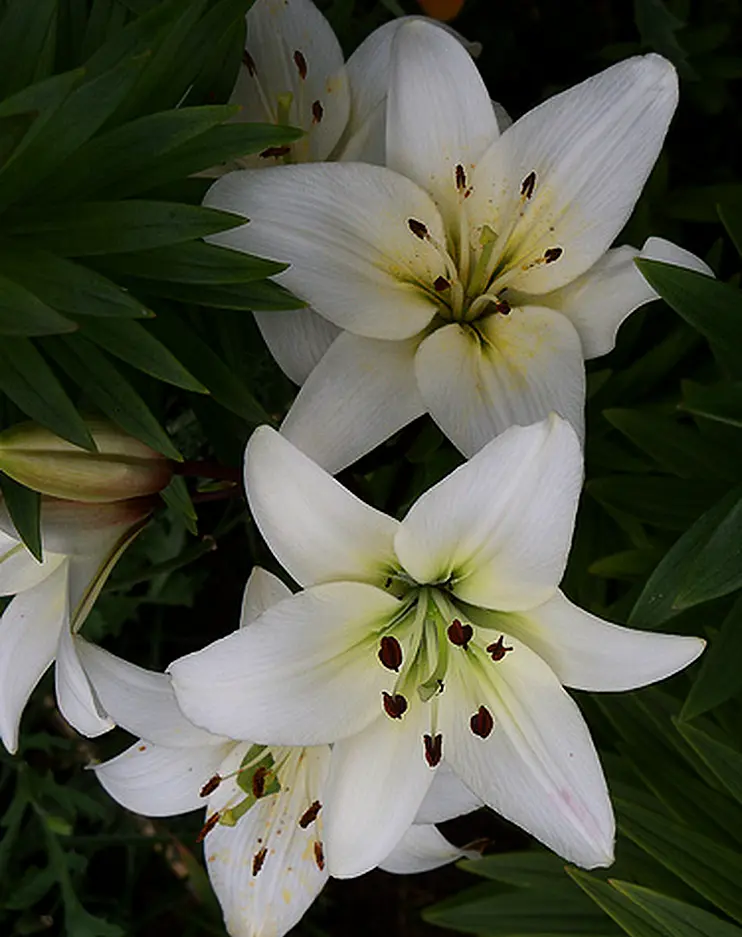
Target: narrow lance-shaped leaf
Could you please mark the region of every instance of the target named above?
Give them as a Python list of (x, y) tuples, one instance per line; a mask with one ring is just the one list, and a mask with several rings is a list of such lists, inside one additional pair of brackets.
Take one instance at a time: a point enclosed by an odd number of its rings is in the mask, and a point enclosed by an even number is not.
[(73, 331), (77, 328), (76, 323), (64, 317), (19, 283), (0, 273), (0, 335), (33, 336), (56, 334)]
[(0, 472), (0, 488), (11, 519), (23, 542), (36, 559), (41, 562), (43, 558), (40, 525), (40, 494), (27, 488), (4, 474)]
[(684, 721), (676, 721), (677, 729), (695, 750), (729, 793), (742, 805), (742, 753), (715, 739), (699, 728)]
[(729, 382), (708, 387), (689, 381), (684, 381), (682, 385), (683, 391), (682, 409), (709, 419), (739, 427), (742, 427), (742, 382)]
[(566, 871), (573, 880), (595, 903), (599, 907), (616, 922), (629, 937), (676, 937), (630, 900), (608, 884), (580, 870), (567, 866)]
[(631, 900), (638, 909), (642, 909), (661, 927), (673, 937), (742, 937), (742, 929), (702, 909), (671, 897), (629, 882), (615, 881), (611, 883), (614, 889)]
[(675, 608), (684, 609), (703, 602), (726, 595), (742, 587), (742, 502), (738, 502), (725, 516), (694, 558), (688, 570), (685, 581), (678, 592), (673, 603)]
[(45, 44), (57, 11), (57, 0), (34, 0), (33, 4), (24, 0), (12, 0), (6, 7), (4, 13), (0, 19), (0, 61), (2, 65), (0, 72), (0, 98), (6, 97), (16, 91), (32, 83), (36, 66)]

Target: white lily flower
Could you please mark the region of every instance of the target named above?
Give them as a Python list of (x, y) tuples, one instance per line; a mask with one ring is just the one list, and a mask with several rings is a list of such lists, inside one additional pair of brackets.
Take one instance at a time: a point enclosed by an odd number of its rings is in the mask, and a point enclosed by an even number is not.
[[(671, 63), (656, 55), (630, 58), (540, 105), (500, 133), (487, 89), (465, 49), (445, 31), (420, 21), (402, 24), (393, 36), (386, 111), (386, 166), (327, 163), (231, 173), (214, 183), (204, 204), (245, 214), (250, 223), (213, 237), (217, 243), (291, 263), (277, 278), (341, 332), (304, 384), (282, 427), (284, 434), (328, 470), (336, 472), (427, 411), (463, 454), (470, 456), (510, 424), (529, 424), (556, 410), (581, 432), (584, 402), (584, 359), (612, 349), (619, 324), (633, 309), (657, 297), (635, 267), (636, 249), (608, 249), (626, 222), (659, 153), (677, 101), (677, 76)], [(641, 254), (709, 272), (703, 262), (666, 241), (649, 240)]]
[[(79, 651), (97, 694), (119, 724), (143, 738), (117, 757), (93, 767), (101, 783), (118, 802), (136, 812), (152, 816), (168, 816), (200, 808), (206, 808), (206, 822), (202, 832), (207, 869), (223, 911), (227, 930), (234, 937), (280, 937), (298, 922), (330, 877), (324, 858), (323, 827), (327, 793), (327, 777), (332, 757), (330, 746), (290, 747), (254, 745), (211, 734), (190, 724), (178, 708), (168, 677), (138, 668), (78, 638)], [(431, 824), (412, 827), (381, 865), (390, 871), (402, 873), (425, 871), (470, 854), (451, 845)], [(292, 594), (276, 576), (256, 568), (248, 579), (240, 627), (253, 621), (266, 609)], [(478, 806), (448, 779), (427, 811), (448, 819), (453, 800), (463, 813)]]
[(77, 502), (43, 498), (41, 512), (43, 562), (38, 562), (21, 541), (10, 520), (4, 505), (0, 503), (0, 595), (15, 595), (0, 617), (0, 738), (10, 753), (17, 751), (20, 719), (31, 693), (49, 666), (56, 660), (55, 679), (57, 703), (66, 720), (81, 733), (92, 738), (112, 728), (113, 723), (95, 697), (77, 653), (72, 635), (81, 627), (117, 559), (146, 522), (152, 508), (152, 499), (142, 498), (105, 504)]
[(401, 523), (367, 506), (275, 431), (263, 426), (251, 437), (246, 454), (247, 491), (253, 518), (274, 554), (304, 590), (268, 609), (252, 625), (170, 665), (177, 701), (192, 721), (215, 732), (290, 745), (335, 742), (324, 819), (329, 872), (340, 877), (360, 874), (379, 863), (413, 821), (443, 757), (476, 796), (570, 861), (589, 868), (611, 863), (615, 823), (600, 763), (579, 710), (563, 687), (615, 691), (640, 687), (675, 673), (697, 657), (705, 645), (700, 639), (637, 631), (605, 622), (572, 605), (558, 589), (567, 556), (581, 482), (581, 450), (576, 435), (566, 422), (554, 416), (538, 425), (511, 428), (418, 499)]
[[(367, 37), (344, 64), (342, 49), (329, 22), (310, 0), (256, 0), (246, 15), (246, 37), (244, 58), (230, 102), (243, 107), (238, 120), (290, 125), (305, 130), (305, 136), (289, 146), (271, 148), (258, 155), (235, 160), (231, 168), (260, 168), (280, 162), (300, 163), (312, 161), (352, 159), (381, 164), (385, 161), (385, 122), (392, 40), (400, 25), (411, 20), (428, 20), (424, 17), (400, 17), (381, 26)], [(266, 313), (258, 311), (253, 313), (272, 356), (291, 380), (301, 385), (341, 331), (310, 308)], [(479, 44), (470, 43), (442, 23), (435, 28), (448, 30), (474, 55)]]

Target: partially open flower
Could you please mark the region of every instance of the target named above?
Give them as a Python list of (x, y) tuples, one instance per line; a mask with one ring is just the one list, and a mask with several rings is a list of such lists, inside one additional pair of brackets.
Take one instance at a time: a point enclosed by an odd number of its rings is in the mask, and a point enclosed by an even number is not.
[(84, 502), (104, 503), (131, 499), (159, 492), (169, 483), (172, 473), (169, 461), (162, 455), (106, 420), (92, 419), (86, 422), (98, 451), (90, 452), (58, 436), (36, 423), (26, 422), (14, 425), (0, 434), (0, 470), (25, 486), (52, 497)]

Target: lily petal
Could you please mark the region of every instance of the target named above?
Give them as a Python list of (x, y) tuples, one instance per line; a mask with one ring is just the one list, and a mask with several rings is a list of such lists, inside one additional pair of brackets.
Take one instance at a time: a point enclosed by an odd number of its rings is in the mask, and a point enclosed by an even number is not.
[[(482, 157), (474, 173), (472, 196), (466, 204), (473, 225), (488, 224), (493, 231), (503, 232), (510, 218), (519, 219), (507, 237), (499, 276), (507, 275), (509, 288), (537, 295), (562, 287), (586, 271), (603, 254), (624, 225), (657, 158), (677, 102), (678, 84), (674, 66), (656, 54), (627, 59), (574, 87), (551, 98), (514, 123)], [(560, 247), (562, 252), (556, 262), (545, 261), (546, 251)], [(528, 179), (530, 195), (523, 193)]]
[(313, 802), (324, 803), (324, 785), (330, 758), (330, 747), (323, 746), (297, 750), (290, 754), (281, 771), (281, 791), (262, 798), (232, 827), (220, 823), (207, 835), (204, 845), (206, 864), (212, 884), (222, 907), (226, 928), (232, 937), (281, 937), (298, 922), (319, 893), (329, 876), (324, 861), (322, 835), (322, 810), (312, 822), (302, 826), (299, 821)]
[(469, 813), (483, 806), (483, 800), (473, 793), (444, 760), (437, 769), (432, 783), (415, 818), (415, 824), (427, 825), (438, 823)]
[[(455, 771), (489, 806), (536, 837), (567, 860), (586, 868), (609, 865), (613, 861), (614, 819), (603, 773), (586, 725), (578, 709), (545, 662), (516, 639), (506, 635), (507, 643), (514, 648), (502, 661), (483, 663), (479, 688), (471, 687), (470, 673), (450, 674), (447, 688), (452, 690), (452, 704), (440, 709), (447, 759)], [(494, 718), (494, 729), (487, 738), (480, 738), (471, 732), (466, 704), (473, 713), (479, 705), (486, 705)]]
[(559, 591), (552, 599), (523, 615), (507, 616), (507, 630), (526, 644), (546, 662), (565, 686), (581, 690), (614, 692), (635, 689), (666, 678), (686, 667), (702, 653), (706, 642), (696, 637), (677, 636), (622, 627), (602, 620), (573, 604)]
[(244, 627), (252, 623), (265, 611), (275, 605), (280, 601), (292, 595), (291, 589), (287, 586), (274, 574), (260, 567), (254, 567), (248, 578), (243, 596), (242, 609), (240, 619), (240, 627)]
[(379, 712), (382, 691), (391, 689), (390, 673), (376, 660), (378, 633), (400, 609), (400, 601), (375, 587), (361, 583), (336, 582), (314, 587), (273, 605), (253, 624), (169, 665), (178, 704), (194, 723), (230, 737), (282, 745), (314, 745), (333, 741), (363, 730)]
[(387, 165), (416, 182), (432, 194), (442, 213), (452, 223), (457, 222), (467, 185), (456, 182), (462, 171), (468, 175), (486, 149), (499, 136), (499, 129), (487, 88), (471, 58), (459, 41), (447, 31), (422, 20), (413, 20), (399, 27), (392, 44), (390, 83), (387, 107)]
[(415, 380), (414, 357), (419, 343), (417, 339), (395, 342), (364, 338), (347, 332), (339, 336), (304, 384), (281, 427), (281, 434), (333, 475), (373, 449), (403, 427), (424, 413), (426, 409)]
[(442, 430), (466, 456), (471, 456), (499, 433), (513, 425), (526, 425), (545, 418), (552, 411), (559, 412), (582, 436), (585, 384), (582, 347), (577, 332), (565, 317), (544, 307), (515, 308), (510, 316), (492, 315), (481, 320), (476, 330), (453, 323), (439, 329), (423, 340), (415, 357), (415, 370), (420, 391), (432, 417)]
[(66, 558), (62, 555), (45, 551), (42, 562), (37, 561), (27, 548), (19, 541), (0, 533), (0, 595), (5, 596), (18, 594), (39, 584), (58, 568)]
[(661, 238), (649, 238), (641, 251), (625, 246), (607, 251), (588, 271), (561, 289), (546, 294), (539, 299), (543, 304), (564, 314), (576, 328), (581, 339), (584, 356), (589, 359), (608, 353), (614, 346), (618, 329), (624, 320), (639, 307), (658, 298), (657, 294), (640, 273), (634, 262), (636, 258), (660, 260), (711, 275), (712, 271), (702, 260), (691, 253)]
[(245, 459), (245, 481), (248, 499), (254, 520), (272, 551), (293, 578), (302, 586), (335, 580), (357, 580), (382, 583), (395, 560), (393, 542), (398, 525), (396, 521), (363, 503), (282, 436), (264, 425), (256, 430), (248, 443)]
[(35, 686), (54, 659), (60, 634), (67, 624), (66, 581), (66, 564), (61, 564), (55, 571), (39, 584), (12, 599), (0, 618), (0, 733), (4, 745), (12, 754), (17, 750), (20, 719), (24, 708)]
[(430, 714), (423, 705), (413, 700), (409, 709), (400, 720), (392, 720), (383, 713), (362, 732), (335, 744), (328, 784), (325, 824), (327, 859), (332, 876), (343, 878), (358, 876), (382, 862), (397, 845), (413, 821), (435, 775), (424, 759), (423, 736), (430, 731)]
[(174, 748), (151, 744), (147, 740), (141, 739), (117, 756), (101, 764), (91, 766), (105, 790), (117, 801), (129, 810), (148, 816), (172, 816), (203, 807), (206, 801), (199, 793), (205, 783), (215, 774), (235, 743), (230, 742), (192, 748)]
[(61, 630), (56, 655), (55, 680), (56, 697), (60, 711), (68, 723), (86, 737), (96, 737), (114, 728), (114, 723), (102, 707), (95, 694), (78, 655), (75, 640), (67, 627)]
[(425, 328), (436, 313), (438, 304), (417, 285), (431, 283), (445, 271), (439, 253), (430, 240), (415, 235), (407, 223), (411, 219), (424, 225), (434, 240), (445, 242), (442, 218), (430, 196), (410, 180), (383, 167), (354, 163), (329, 163), (279, 167), (231, 173), (218, 180), (208, 192), (203, 204), (243, 214), (250, 223), (212, 237), (210, 241), (292, 264), (275, 279), (313, 307), (315, 311), (339, 327), (368, 337), (394, 340), (412, 337)]
[(185, 748), (217, 744), (224, 740), (195, 726), (187, 720), (177, 705), (170, 680), (166, 675), (146, 670), (128, 662), (79, 637), (75, 641), (76, 649), (101, 705), (115, 723), (133, 734), (145, 737), (149, 742), (175, 748)]
[(254, 315), (262, 335), (271, 354), (285, 374), (295, 383), (299, 385), (303, 384), (313, 369), (319, 362), (339, 333), (339, 329), (309, 308), (292, 310), (265, 312), (255, 311)]
[(413, 874), (429, 871), (466, 857), (478, 857), (478, 853), (461, 849), (453, 845), (432, 825), (412, 825), (400, 842), (386, 859), (379, 864), (380, 868), (393, 874)]
[(419, 498), (402, 522), (394, 542), (402, 567), (419, 583), (450, 582), (450, 589), (460, 600), (499, 611), (530, 609), (552, 597), (562, 576), (571, 538), (582, 476), (582, 461), (579, 443), (569, 424), (555, 416), (528, 427), (512, 427)]

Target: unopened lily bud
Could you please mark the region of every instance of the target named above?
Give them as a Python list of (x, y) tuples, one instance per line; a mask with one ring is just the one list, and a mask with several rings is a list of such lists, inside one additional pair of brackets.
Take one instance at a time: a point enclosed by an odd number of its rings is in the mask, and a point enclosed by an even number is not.
[(87, 424), (98, 451), (90, 452), (75, 445), (32, 422), (17, 424), (0, 434), (0, 470), (23, 485), (52, 497), (94, 503), (114, 502), (157, 493), (169, 483), (172, 473), (168, 459), (105, 420), (88, 420)]

